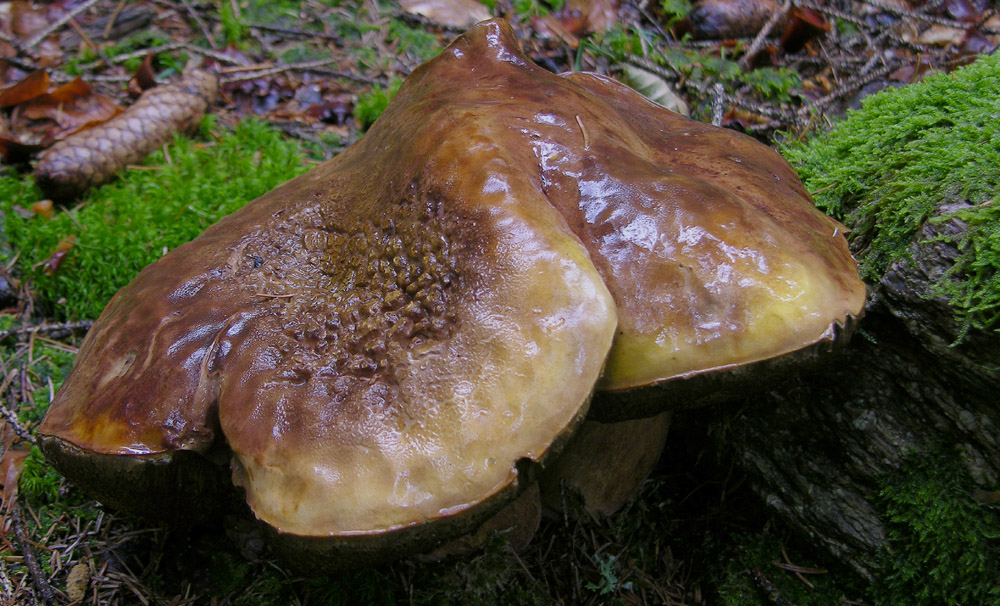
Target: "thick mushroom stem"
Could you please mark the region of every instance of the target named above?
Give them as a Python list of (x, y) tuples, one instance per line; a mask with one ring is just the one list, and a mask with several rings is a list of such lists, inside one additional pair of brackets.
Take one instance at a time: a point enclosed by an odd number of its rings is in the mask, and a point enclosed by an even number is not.
[(611, 516), (631, 499), (657, 463), (666, 443), (672, 412), (668, 411), (650, 418), (604, 423), (588, 419), (574, 436), (561, 456), (543, 472), (540, 482), (543, 504), (554, 511), (573, 513), (572, 501), (578, 500), (586, 512), (594, 517)]

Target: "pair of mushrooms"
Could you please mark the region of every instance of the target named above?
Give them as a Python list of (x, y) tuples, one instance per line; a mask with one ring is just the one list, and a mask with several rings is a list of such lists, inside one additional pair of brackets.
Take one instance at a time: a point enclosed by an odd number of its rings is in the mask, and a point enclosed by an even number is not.
[[(554, 75), (534, 65), (520, 50), (507, 23), (495, 19), (476, 26), (410, 75), (389, 107), (363, 139), (332, 160), (273, 190), (149, 266), (111, 300), (83, 343), (76, 363), (38, 432), (44, 453), (68, 478), (109, 506), (151, 517), (203, 522), (245, 505), (264, 526), (277, 552), (313, 571), (425, 552), (469, 534), (522, 494), (536, 495), (533, 479), (541, 469), (543, 494), (569, 481), (592, 482), (577, 469), (621, 454), (614, 448), (587, 449), (587, 441), (602, 441), (601, 422), (662, 415), (639, 427), (665, 431), (664, 412), (710, 398), (791, 352), (828, 345), (863, 308), (865, 293), (839, 224), (816, 210), (791, 168), (776, 153), (746, 136), (684, 119), (603, 76), (581, 73)], [(569, 441), (589, 411), (590, 438)], [(619, 493), (596, 509), (612, 510), (622, 498)]]

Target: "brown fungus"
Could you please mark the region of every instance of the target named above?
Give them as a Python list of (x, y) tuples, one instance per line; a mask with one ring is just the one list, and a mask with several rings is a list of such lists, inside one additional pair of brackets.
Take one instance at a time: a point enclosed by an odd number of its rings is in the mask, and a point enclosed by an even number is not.
[(311, 571), (425, 552), (472, 531), (512, 499), (579, 425), (594, 389), (623, 390), (780, 355), (818, 337), (860, 309), (864, 293), (838, 224), (815, 210), (789, 166), (752, 139), (680, 118), (605, 77), (583, 74), (556, 76), (534, 65), (519, 49), (505, 21), (481, 22), (412, 74), (364, 138), (339, 156), (268, 193), (151, 265), (114, 297), (85, 340), (73, 371), (57, 396), (39, 432), (43, 450), (58, 468), (105, 503), (136, 513), (163, 514), (166, 508), (214, 515), (242, 494), (254, 515), (268, 527), (275, 549)]

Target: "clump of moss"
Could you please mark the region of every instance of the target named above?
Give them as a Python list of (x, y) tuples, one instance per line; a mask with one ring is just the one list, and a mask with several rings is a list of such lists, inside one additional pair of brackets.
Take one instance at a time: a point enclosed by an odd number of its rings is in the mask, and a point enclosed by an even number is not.
[(717, 573), (718, 583), (716, 588), (719, 603), (723, 606), (765, 606), (769, 604), (794, 604), (800, 606), (816, 606), (843, 603), (848, 596), (854, 596), (857, 588), (853, 587), (852, 578), (841, 571), (831, 571), (812, 561), (798, 549), (786, 545), (775, 535), (765, 532), (755, 533), (738, 533), (731, 537), (733, 558), (725, 563), (725, 568)]
[[(925, 223), (960, 219), (969, 226), (954, 242), (961, 252), (952, 270), (936, 284), (934, 294), (949, 298), (959, 320), (969, 327), (989, 329), (1000, 324), (1000, 204), (992, 204), (1000, 185), (1000, 138), (996, 137), (996, 118), (1000, 113), (1000, 56), (985, 56), (971, 65), (950, 74), (933, 75), (922, 82), (867, 97), (861, 110), (851, 113), (833, 129), (806, 142), (786, 144), (784, 154), (798, 170), (807, 188), (815, 193), (817, 206), (843, 221), (852, 230), (850, 237), (857, 245), (863, 274), (877, 280), (892, 262), (906, 256), (908, 248)], [(954, 203), (961, 203), (962, 210), (948, 211)]]
[(873, 602), (879, 606), (929, 606), (934, 605), (971, 606), (1000, 603), (1000, 514), (993, 508), (980, 504), (973, 499), (974, 482), (953, 453), (942, 447), (922, 455), (914, 455), (908, 458), (900, 472), (888, 479), (878, 498), (887, 526), (887, 548), (884, 554), (882, 581), (873, 589)]
[(413, 27), (398, 19), (391, 19), (389, 23), (387, 41), (397, 43), (397, 52), (401, 54), (410, 54), (422, 61), (427, 61), (439, 53), (442, 47), (437, 37), (422, 28)]
[[(175, 247), (196, 237), (210, 224), (306, 169), (299, 146), (282, 138), (278, 132), (260, 122), (245, 121), (210, 144), (179, 137), (165, 152), (157, 151), (146, 160), (147, 170), (129, 170), (119, 180), (89, 193), (81, 205), (60, 212), (51, 220), (32, 215), (24, 210), (42, 196), (28, 179), (0, 176), (0, 210), (3, 214), (3, 229), (13, 252), (18, 253), (17, 268), (35, 287), (37, 302), (54, 316), (67, 319), (95, 318), (113, 294), (131, 280), (142, 268)], [(45, 265), (61, 242), (72, 245), (55, 271)]]
[(402, 84), (402, 80), (393, 78), (386, 87), (374, 86), (368, 91), (360, 95), (355, 104), (354, 115), (362, 130), (367, 130), (384, 111)]

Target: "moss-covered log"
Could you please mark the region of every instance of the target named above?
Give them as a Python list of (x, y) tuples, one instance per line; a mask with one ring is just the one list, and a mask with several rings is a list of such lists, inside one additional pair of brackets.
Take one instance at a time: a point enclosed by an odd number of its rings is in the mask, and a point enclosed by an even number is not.
[[(996, 135), (996, 116), (1000, 114), (1000, 60), (989, 56), (968, 68), (876, 96), (832, 131), (804, 145), (786, 150), (810, 190), (826, 189), (817, 201), (852, 228), (852, 248), (866, 270), (871, 295), (859, 338), (824, 372), (805, 375), (745, 404), (734, 423), (731, 409), (719, 413), (710, 432), (747, 472), (758, 494), (785, 521), (865, 577), (885, 586), (917, 577), (926, 590), (913, 603), (976, 603), (998, 594), (1000, 543), (995, 532), (1000, 516), (994, 505), (1000, 483), (1000, 229), (993, 198), (1000, 187), (1000, 140)], [(916, 460), (920, 469), (942, 469), (955, 464), (952, 480), (929, 505), (924, 497), (931, 484), (905, 475)]]

